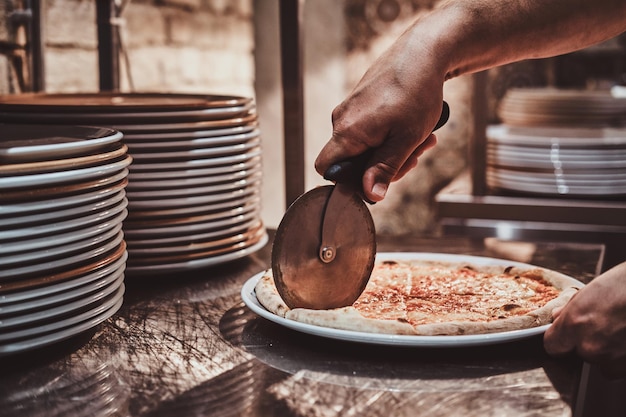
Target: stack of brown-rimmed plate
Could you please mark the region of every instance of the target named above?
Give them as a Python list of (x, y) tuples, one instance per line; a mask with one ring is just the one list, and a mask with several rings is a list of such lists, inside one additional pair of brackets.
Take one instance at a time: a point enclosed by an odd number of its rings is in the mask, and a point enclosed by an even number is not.
[(34, 94), (0, 97), (0, 119), (31, 123), (87, 124), (111, 127), (122, 132), (132, 158), (127, 191), (129, 214), (124, 224), (125, 239), (128, 246), (127, 274), (132, 275), (152, 275), (213, 265), (237, 259), (260, 249), (267, 241), (267, 234), (260, 218), (261, 149), (255, 108), (252, 99), (243, 97), (183, 94), (123, 93), (98, 93), (94, 94)]
[(515, 88), (508, 91), (499, 104), (498, 109), (498, 116), (503, 123), (510, 126), (524, 126), (528, 127), (541, 126), (582, 127), (600, 127), (621, 126), (626, 124), (626, 99), (616, 97), (608, 90), (561, 89), (553, 88)]
[(547, 196), (606, 197), (626, 196), (626, 128), (520, 127), (501, 125), (494, 125), (487, 128), (487, 183), (494, 189), (505, 190)]
[(121, 224), (127, 215), (125, 189), (131, 157), (127, 153), (127, 146), (121, 142), (122, 134), (112, 129), (86, 127), (0, 124), (0, 355), (23, 351), (52, 343), (86, 331), (113, 315), (121, 307), (124, 290), (124, 272), (127, 253)]

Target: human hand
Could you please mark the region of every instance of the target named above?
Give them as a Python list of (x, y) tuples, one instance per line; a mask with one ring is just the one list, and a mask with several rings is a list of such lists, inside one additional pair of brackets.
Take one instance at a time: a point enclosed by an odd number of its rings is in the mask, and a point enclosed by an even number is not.
[(626, 263), (623, 263), (598, 276), (576, 294), (568, 304), (561, 309), (553, 311), (554, 323), (544, 334), (544, 345), (547, 352), (553, 355), (560, 355), (574, 351), (583, 359), (592, 364), (596, 364), (605, 375), (611, 378), (626, 377)]
[(351, 94), (332, 113), (333, 135), (321, 151), (315, 163), (316, 170), (323, 175), (332, 164), (346, 160), (370, 151), (370, 159), (366, 162), (363, 177), (363, 189), (366, 199), (373, 202), (382, 201), (390, 183), (401, 178), (417, 164), (418, 157), (436, 144), (437, 138), (431, 134), (442, 112), (444, 72), (435, 70), (436, 54), (425, 52), (417, 53), (406, 35), (402, 37), (369, 69)]

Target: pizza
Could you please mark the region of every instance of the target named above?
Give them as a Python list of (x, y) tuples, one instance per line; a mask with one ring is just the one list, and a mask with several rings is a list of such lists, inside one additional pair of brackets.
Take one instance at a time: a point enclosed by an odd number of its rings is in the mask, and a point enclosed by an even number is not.
[(271, 269), (264, 272), (255, 287), (255, 295), (262, 306), (276, 315), (308, 324), (352, 331), (407, 335), (458, 335), (481, 334), (525, 329), (549, 324), (552, 320), (552, 310), (565, 305), (583, 284), (568, 276), (546, 269), (523, 264), (475, 264), (464, 262), (419, 259), (409, 260), (388, 260), (377, 261), (366, 288), (361, 295), (351, 306), (327, 310), (317, 310), (298, 308), (290, 309), (281, 298), (275, 286)]

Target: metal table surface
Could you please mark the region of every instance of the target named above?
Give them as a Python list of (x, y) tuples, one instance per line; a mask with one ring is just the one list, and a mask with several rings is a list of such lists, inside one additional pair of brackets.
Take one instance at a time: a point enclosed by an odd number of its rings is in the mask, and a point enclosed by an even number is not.
[[(378, 346), (326, 339), (289, 330), (255, 315), (241, 302), (240, 288), (251, 277), (269, 266), (270, 244), (257, 253), (230, 263), (195, 271), (126, 280), (125, 302), (118, 314), (90, 332), (55, 345), (0, 359), (0, 413), (4, 416), (192, 416), (416, 416), (573, 416), (582, 363), (574, 357), (553, 359), (543, 351), (541, 336), (492, 346), (446, 349)], [(517, 259), (522, 253), (528, 262), (561, 271), (587, 283), (597, 272), (604, 248), (599, 245), (497, 242), (459, 238), (424, 239), (404, 237), (378, 238), (378, 251), (442, 252)]]

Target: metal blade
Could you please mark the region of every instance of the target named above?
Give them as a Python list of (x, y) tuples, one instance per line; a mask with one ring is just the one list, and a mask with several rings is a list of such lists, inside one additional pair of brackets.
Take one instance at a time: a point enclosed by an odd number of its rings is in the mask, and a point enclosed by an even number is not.
[(272, 250), (272, 270), (276, 286), (283, 300), (291, 308), (329, 309), (351, 305), (360, 295), (368, 281), (374, 265), (376, 249), (374, 224), (370, 213), (365, 203), (352, 188), (339, 184), (335, 186), (327, 186), (316, 188), (302, 195), (289, 207), (277, 230)]

